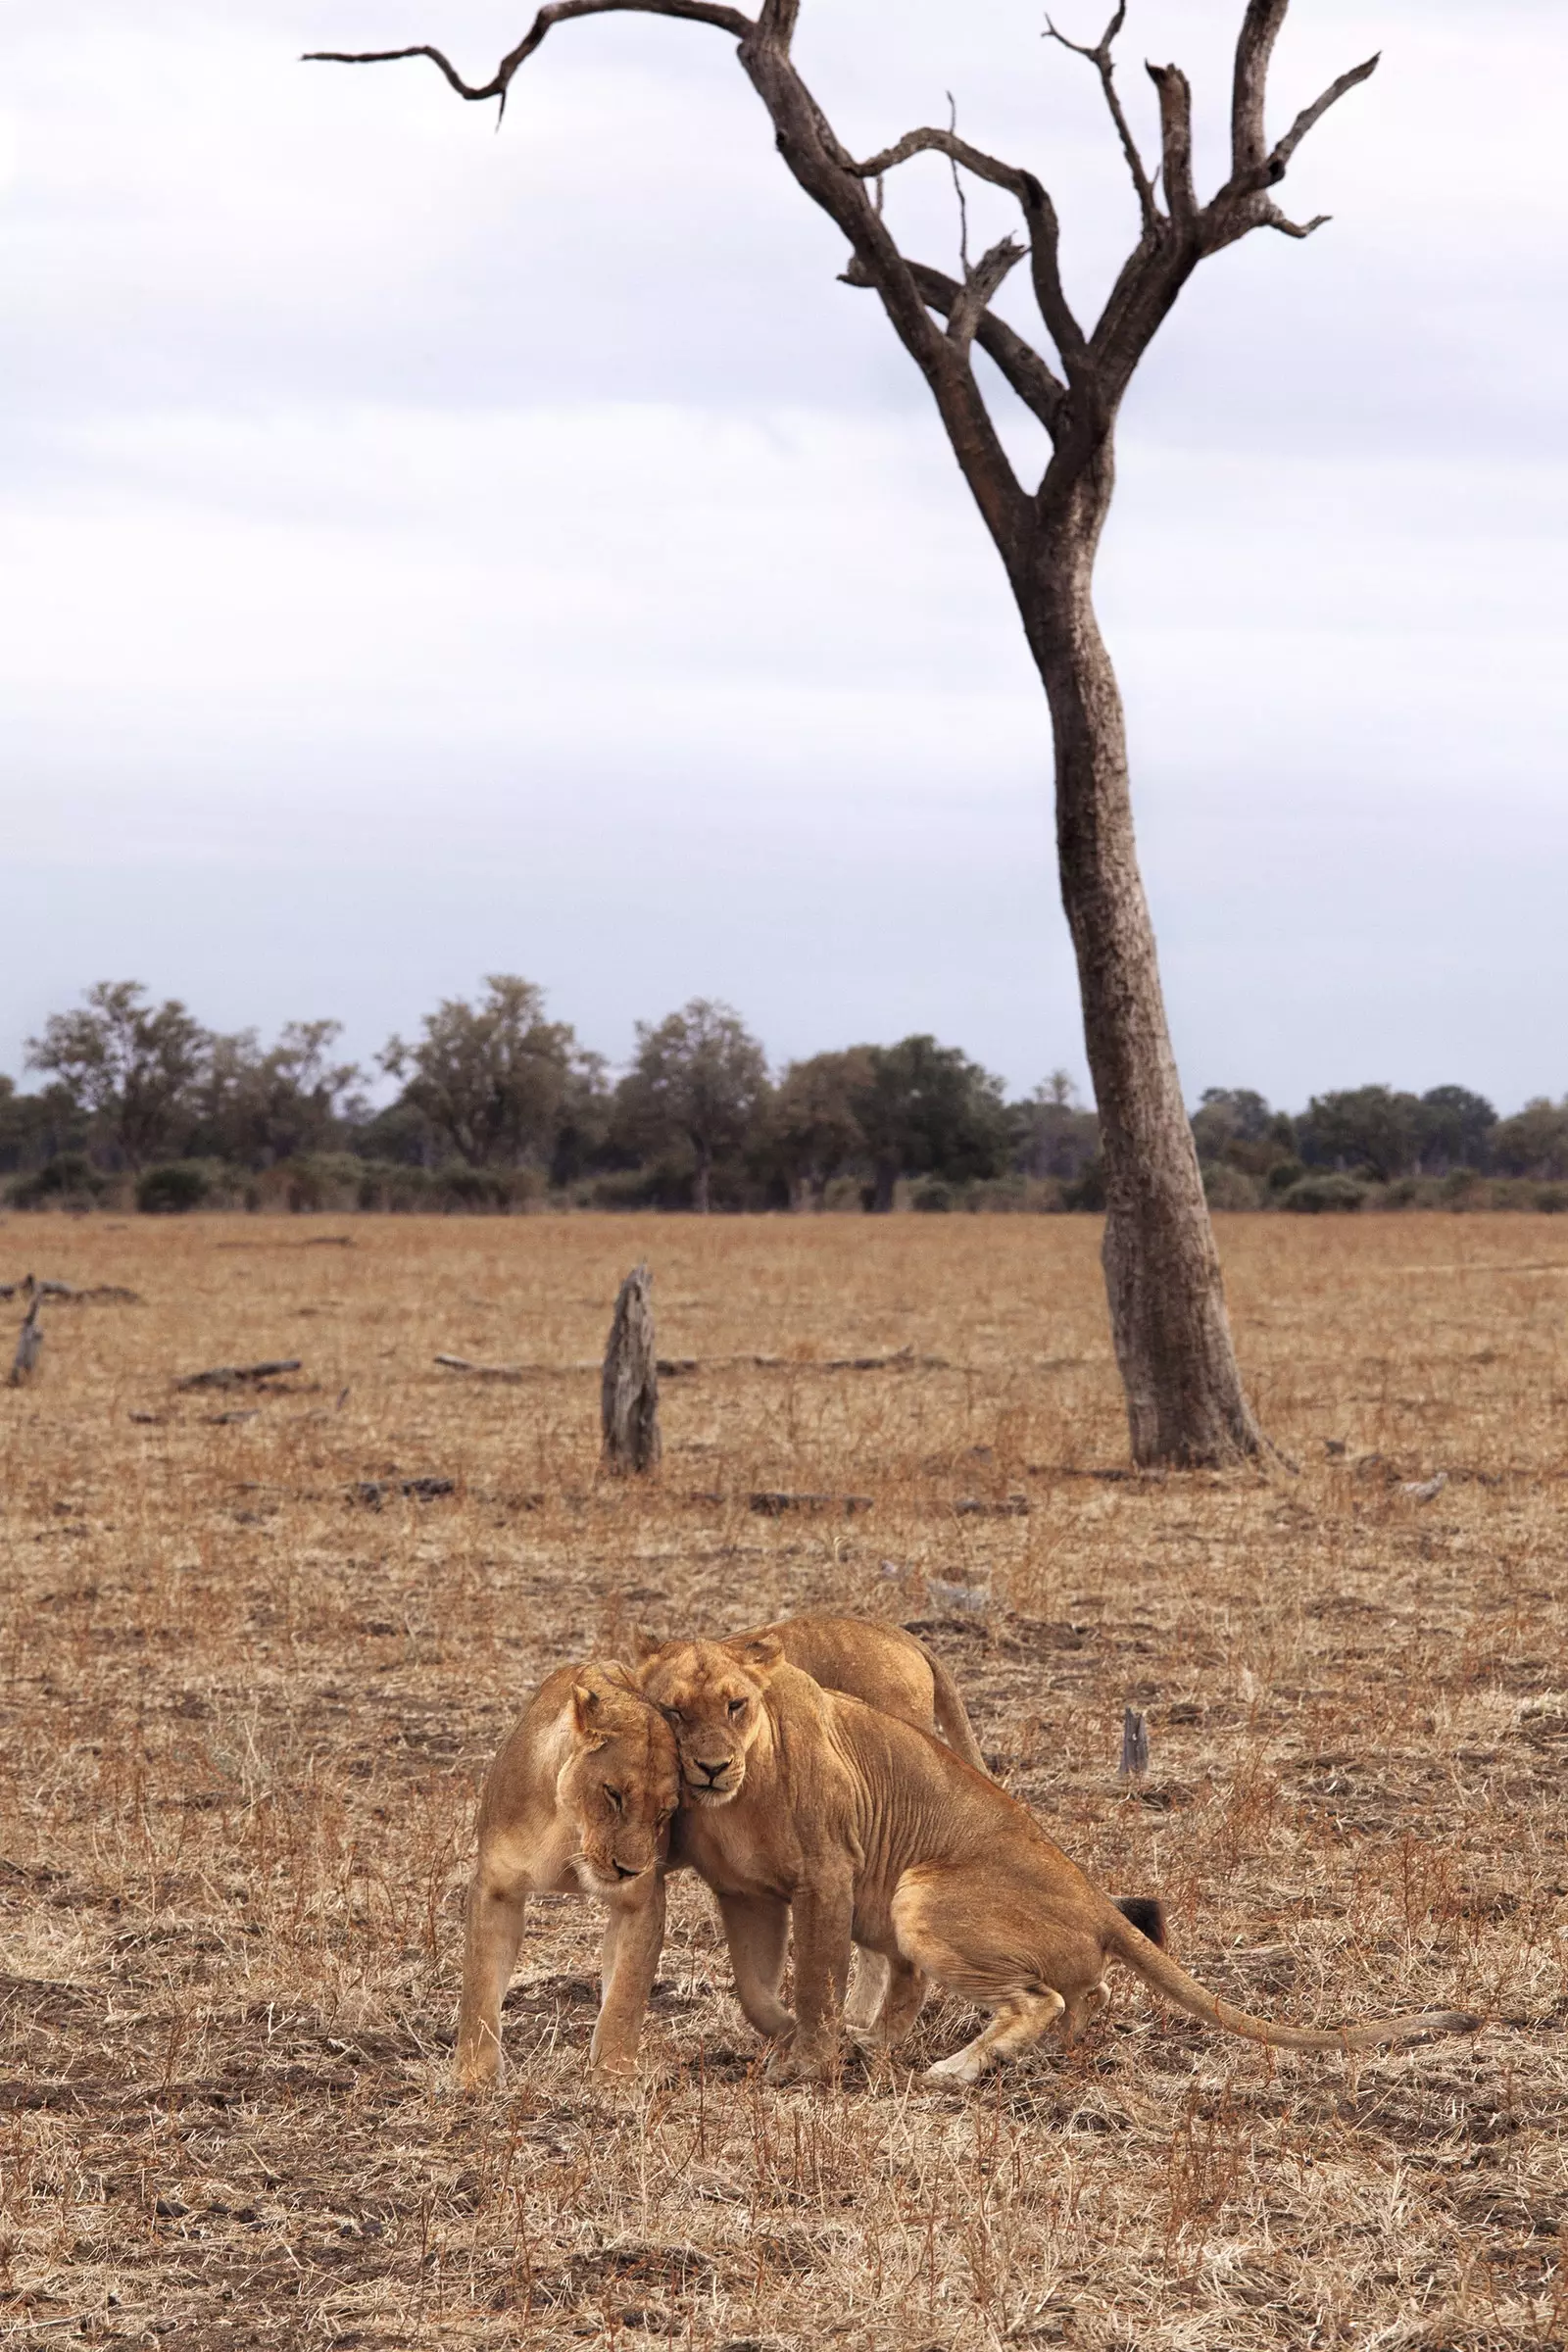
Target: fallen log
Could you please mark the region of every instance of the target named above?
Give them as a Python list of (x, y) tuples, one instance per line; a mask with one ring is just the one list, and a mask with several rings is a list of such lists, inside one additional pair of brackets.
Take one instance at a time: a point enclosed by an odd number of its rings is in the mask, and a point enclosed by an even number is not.
[(519, 1366), (479, 1364), (453, 1354), (438, 1353), (433, 1360), (437, 1366), (480, 1380), (513, 1384), (520, 1382), (525, 1376), (524, 1368)]
[(386, 1498), (400, 1494), (413, 1499), (427, 1500), (452, 1495), (456, 1491), (456, 1482), (449, 1478), (427, 1476), (402, 1480), (368, 1480), (357, 1482), (350, 1490), (351, 1499), (378, 1511)]
[(246, 1366), (218, 1366), (178, 1379), (173, 1385), (180, 1392), (212, 1389), (225, 1389), (248, 1384), (257, 1384), (302, 1369), (302, 1358), (269, 1360)]
[(799, 1493), (784, 1491), (757, 1491), (749, 1496), (749, 1508), (760, 1515), (778, 1516), (790, 1511), (816, 1512), (841, 1509), (847, 1517), (873, 1508), (873, 1499), (870, 1495)]

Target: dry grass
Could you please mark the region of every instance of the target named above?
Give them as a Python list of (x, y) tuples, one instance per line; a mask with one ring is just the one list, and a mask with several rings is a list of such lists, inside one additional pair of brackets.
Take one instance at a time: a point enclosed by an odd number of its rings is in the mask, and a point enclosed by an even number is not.
[[(1547, 1219), (1237, 1220), (1223, 1236), (1241, 1346), (1267, 1420), (1301, 1475), (1114, 1482), (1125, 1446), (1089, 1220), (358, 1221), (338, 1248), (316, 1220), (0, 1221), (0, 1271), (134, 1285), (146, 1303), (52, 1306), (38, 1385), (0, 1396), (6, 1609), (1, 1633), (0, 2326), (15, 2341), (392, 2346), (677, 2342), (705, 2346), (1424, 2347), (1436, 2352), (1564, 2342), (1568, 1670), (1560, 1508), (1568, 1467), (1568, 1231)], [(1361, 2063), (1269, 2058), (1160, 2011), (1126, 1978), (1111, 2019), (1070, 2059), (1052, 2049), (971, 2093), (933, 2091), (900, 2069), (824, 2095), (763, 2087), (700, 1888), (680, 1883), (642, 2090), (617, 2100), (586, 2078), (597, 1920), (583, 1901), (541, 1905), (509, 2008), (510, 2094), (464, 2105), (446, 2087), (471, 1792), (521, 1694), (553, 1660), (612, 1644), (627, 1623), (723, 1629), (824, 1603), (922, 1621), (960, 1675), (987, 1747), (1070, 1850), (1118, 1890), (1163, 1892), (1181, 1953), (1212, 1985), (1298, 2019), (1459, 2000), (1489, 2013), (1483, 2036)], [(598, 1481), (593, 1372), (617, 1276), (643, 1251), (655, 1262), (662, 1347), (704, 1367), (666, 1385), (664, 1477), (646, 1491)], [(264, 1398), (173, 1391), (174, 1376), (216, 1362), (296, 1353), (305, 1367)], [(752, 1488), (869, 1493), (869, 1514), (756, 1516)], [(1121, 1708), (1149, 1711), (1152, 1784), (1129, 1794), (1112, 1778)], [(521, 1385), (484, 1388), (432, 1368), (437, 1349), (538, 1367)], [(992, 1588), (985, 1622), (943, 1620), (925, 1575)], [(908, 1369), (832, 1373), (812, 1360), (908, 1348)], [(965, 2020), (938, 2007), (921, 2024), (916, 2058), (954, 2046)], [(451, 1497), (405, 1499), (397, 1481), (453, 1478)], [(1400, 1489), (1443, 1468), (1450, 1483), (1425, 1504)], [(1022, 1494), (1028, 1511), (954, 1512)]]

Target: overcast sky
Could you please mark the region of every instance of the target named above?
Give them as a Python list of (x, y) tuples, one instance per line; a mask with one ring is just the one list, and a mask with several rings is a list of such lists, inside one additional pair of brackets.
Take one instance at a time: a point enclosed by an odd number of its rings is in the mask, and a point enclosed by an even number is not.
[[(295, 62), (301, 49), (436, 39), (479, 78), (527, 20), (493, 0), (69, 0), (0, 9), (0, 1069), (21, 1070), (24, 1038), (93, 979), (134, 975), (224, 1029), (335, 1013), (360, 1054), (492, 970), (521, 971), (604, 1053), (697, 992), (735, 1003), (775, 1057), (929, 1028), (1026, 1088), (1057, 1064), (1084, 1073), (1076, 987), (1053, 871), (1048, 720), (1000, 570), (915, 375), (870, 298), (837, 284), (843, 243), (788, 180), (729, 41), (705, 27), (613, 18), (561, 27), (519, 77), (503, 131), (419, 62), (361, 71)], [(1148, 358), (1127, 407), (1100, 604), (1127, 699), (1142, 848), (1185, 1087), (1253, 1084), (1279, 1102), (1362, 1080), (1477, 1085), (1502, 1106), (1568, 1088), (1567, 662), (1568, 190), (1560, 168), (1568, 33), (1563, 0), (1297, 0), (1273, 77), (1276, 127), (1342, 68), (1380, 48), (1382, 67), (1314, 132), (1283, 193), (1333, 223), (1305, 245), (1261, 235), (1204, 267)], [(1057, 195), (1073, 291), (1090, 305), (1133, 235), (1133, 210), (1088, 67), (1041, 39), (1036, 0), (806, 0), (798, 56), (844, 137), (862, 153), (956, 104), (966, 135), (1036, 170)], [(1122, 78), (1141, 129), (1152, 122), (1143, 57), (1185, 62), (1199, 84), (1204, 184), (1217, 177), (1235, 0), (1132, 0)], [(918, 257), (952, 267), (957, 231), (944, 165), (924, 158), (891, 184), (893, 220)], [(1097, 34), (1106, 0), (1062, 0), (1068, 29)], [(1006, 428), (1022, 464), (1041, 454), (1015, 411)], [(976, 235), (1006, 217), (977, 198)]]

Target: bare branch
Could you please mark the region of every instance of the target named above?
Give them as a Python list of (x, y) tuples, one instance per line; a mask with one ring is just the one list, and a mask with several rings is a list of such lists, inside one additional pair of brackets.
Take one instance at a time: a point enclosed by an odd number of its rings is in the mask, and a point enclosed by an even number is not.
[(756, 29), (752, 20), (717, 0), (548, 0), (519, 43), (503, 58), (491, 81), (481, 84), (468, 84), (440, 50), (426, 43), (390, 51), (363, 53), (333, 52), (307, 53), (301, 62), (379, 63), (423, 56), (435, 64), (457, 94), (469, 101), (499, 100), (503, 114), (511, 81), (556, 24), (576, 19), (610, 13), (643, 13), (708, 24), (742, 39)]
[(988, 305), (1016, 263), (1024, 257), (1025, 248), (1008, 235), (988, 250), (972, 270), (966, 268), (965, 282), (949, 315), (948, 337), (965, 356)]
[(1032, 172), (1006, 164), (975, 148), (953, 132), (927, 126), (908, 132), (893, 146), (860, 163), (845, 156), (844, 168), (861, 179), (877, 177), (922, 152), (940, 152), (978, 176), (1012, 193), (1021, 206), (1030, 234), (1031, 273), (1037, 304), (1070, 376), (1088, 352), (1085, 335), (1065, 297), (1059, 273), (1059, 226), (1053, 200)]
[[(1055, 432), (1066, 397), (1066, 387), (1029, 343), (1004, 320), (983, 310), (974, 330), (974, 340), (993, 363), (1014, 393), (1049, 431)], [(923, 264), (908, 261), (906, 265), (924, 302), (942, 318), (949, 318), (966, 290), (954, 278)], [(853, 258), (841, 276), (843, 284), (869, 290), (875, 283), (858, 260)]]
[(1188, 228), (1197, 220), (1198, 206), (1192, 169), (1192, 90), (1185, 74), (1177, 66), (1156, 67), (1151, 64), (1146, 69), (1157, 91), (1161, 124), (1163, 180), (1171, 220), (1177, 227)]
[(1265, 109), (1267, 77), (1272, 52), (1288, 13), (1290, 0), (1249, 0), (1235, 54), (1232, 107), (1232, 182), (1240, 184), (1264, 167), (1266, 153)]
[(1139, 200), (1146, 234), (1156, 229), (1159, 219), (1152, 180), (1144, 164), (1114, 85), (1114, 63), (1111, 48), (1125, 22), (1126, 0), (1121, 0), (1100, 42), (1093, 47), (1072, 41), (1062, 34), (1048, 16), (1045, 36), (1096, 65), (1105, 101), (1119, 137)]
[(1325, 214), (1319, 215), (1304, 223), (1292, 221), (1272, 201), (1266, 201), (1259, 206), (1256, 216), (1257, 224), (1269, 227), (1295, 239), (1304, 239), (1328, 222), (1332, 217)]
[(1311, 105), (1300, 112), (1289, 130), (1270, 152), (1265, 169), (1270, 183), (1283, 177), (1294, 154), (1301, 141), (1328, 110), (1351, 88), (1369, 79), (1380, 62), (1379, 52), (1361, 64), (1341, 74)]
[(1026, 185), (1034, 175), (984, 153), (958, 136), (955, 130), (926, 126), (908, 132), (894, 145), (861, 163), (846, 158), (846, 169), (861, 179), (876, 178), (922, 152), (940, 152), (977, 176), (1013, 193), (1023, 203)]

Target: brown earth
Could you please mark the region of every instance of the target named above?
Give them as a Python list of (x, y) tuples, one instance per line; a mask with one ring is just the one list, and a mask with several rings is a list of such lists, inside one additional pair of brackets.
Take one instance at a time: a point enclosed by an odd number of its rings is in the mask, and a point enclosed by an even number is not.
[[(1568, 2342), (1568, 1640), (1562, 1509), (1568, 1487), (1568, 1226), (1548, 1218), (1234, 1219), (1222, 1233), (1240, 1347), (1263, 1418), (1299, 1472), (1130, 1480), (1090, 1219), (11, 1219), (0, 1220), (0, 1274), (130, 1286), (143, 1300), (46, 1300), (41, 1373), (0, 1400), (0, 2335), (20, 2345), (605, 2345), (961, 2347), (1029, 2344), (1189, 2352), (1340, 2344), (1466, 2352)], [(448, 2087), (464, 1860), (477, 1777), (528, 1688), (553, 1662), (650, 1629), (729, 1628), (825, 1604), (915, 1622), (957, 1671), (988, 1752), (1071, 1852), (1118, 1891), (1162, 1893), (1182, 1958), (1217, 1989), (1298, 2021), (1454, 2002), (1487, 2013), (1482, 2036), (1364, 2061), (1275, 2059), (1163, 2012), (1126, 1978), (1109, 2020), (1070, 2058), (1053, 2047), (967, 2094), (855, 2066), (831, 2095), (764, 2086), (700, 1888), (679, 1884), (642, 2090), (610, 2096), (585, 2076), (598, 1923), (584, 1901), (540, 1905), (509, 2007), (510, 2091), (466, 2105)], [(618, 1276), (649, 1256), (667, 1377), (662, 1479), (634, 1487), (598, 1476), (595, 1370)], [(205, 1366), (296, 1357), (261, 1391), (175, 1387)], [(1150, 1780), (1115, 1781), (1124, 1704), (1148, 1713)], [(971, 2020), (933, 2006), (910, 2055), (952, 2049)], [(438, 1351), (527, 1368), (493, 1385), (435, 1367)], [(871, 1507), (751, 1508), (761, 1494), (869, 1496)]]

